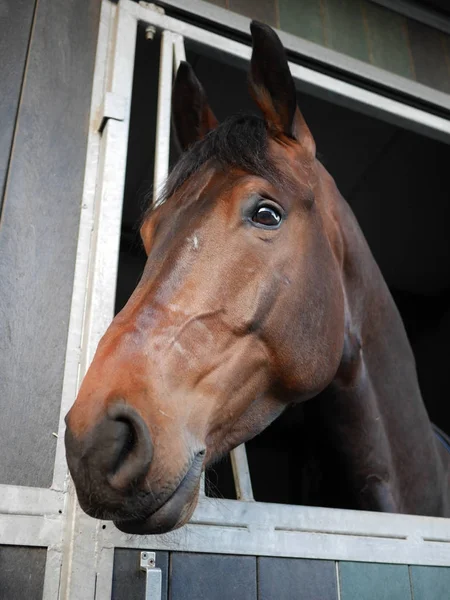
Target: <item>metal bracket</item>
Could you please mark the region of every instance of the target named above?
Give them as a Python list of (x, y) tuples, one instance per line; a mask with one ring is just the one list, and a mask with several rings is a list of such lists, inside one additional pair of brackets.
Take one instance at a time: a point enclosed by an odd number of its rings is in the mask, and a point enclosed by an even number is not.
[[(139, 5), (146, 9), (157, 13), (161, 15), (165, 15), (165, 10), (161, 7), (153, 3), (146, 2), (141, 0), (139, 3)], [(153, 40), (155, 36), (157, 31), (156, 27), (152, 25), (148, 25), (146, 28), (146, 40)]]
[(162, 574), (161, 570), (155, 566), (155, 552), (143, 551), (140, 555), (140, 569), (146, 572), (146, 581), (145, 600), (161, 600), (162, 592)]
[[(165, 15), (165, 11), (164, 8), (153, 3), (146, 2), (142, 0), (138, 4), (147, 10), (150, 10), (157, 13), (161, 15)], [(153, 40), (156, 34), (157, 28), (151, 24), (146, 27), (146, 40)]]
[(164, 15), (165, 11), (163, 7), (159, 6), (154, 3), (152, 3), (141, 0), (139, 3), (139, 5), (146, 9), (151, 10), (159, 14)]
[(106, 92), (97, 122), (96, 130), (100, 132), (104, 129), (107, 119), (113, 119), (118, 121), (122, 121), (125, 119), (126, 109), (126, 98), (111, 92)]

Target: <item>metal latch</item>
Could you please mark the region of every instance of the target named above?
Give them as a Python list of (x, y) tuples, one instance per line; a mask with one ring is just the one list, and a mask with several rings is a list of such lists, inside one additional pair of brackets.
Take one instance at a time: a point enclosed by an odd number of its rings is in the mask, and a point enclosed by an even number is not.
[(162, 574), (161, 569), (155, 566), (155, 552), (143, 551), (140, 555), (140, 569), (146, 572), (146, 583), (145, 600), (161, 600), (162, 590)]

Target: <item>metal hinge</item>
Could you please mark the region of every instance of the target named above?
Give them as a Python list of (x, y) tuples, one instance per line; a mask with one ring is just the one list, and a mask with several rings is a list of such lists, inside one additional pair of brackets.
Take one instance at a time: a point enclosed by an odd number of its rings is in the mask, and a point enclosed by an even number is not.
[(126, 107), (126, 98), (111, 92), (106, 92), (100, 111), (99, 117), (96, 124), (96, 129), (100, 132), (103, 130), (108, 119), (114, 119), (112, 120), (122, 121), (125, 119)]
[(146, 572), (146, 581), (145, 600), (161, 600), (162, 592), (162, 574), (161, 569), (155, 566), (155, 552), (143, 551), (140, 555), (140, 569)]

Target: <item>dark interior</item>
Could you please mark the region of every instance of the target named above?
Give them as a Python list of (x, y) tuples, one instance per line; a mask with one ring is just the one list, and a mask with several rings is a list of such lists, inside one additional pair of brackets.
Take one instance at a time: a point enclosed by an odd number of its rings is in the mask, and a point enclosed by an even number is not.
[[(422, 393), (432, 421), (450, 434), (450, 403), (448, 399), (446, 369), (447, 341), (450, 336), (450, 238), (448, 231), (450, 220), (449, 184), (450, 146), (307, 94), (299, 94), (299, 105), (315, 138), (320, 158), (335, 179), (340, 190), (353, 209), (402, 315), (415, 354)], [(128, 159), (116, 304), (116, 311), (120, 310), (138, 282), (145, 262), (145, 256), (139, 239), (138, 226), (151, 184), (154, 147), (159, 51), (158, 39), (149, 43), (141, 30), (138, 35)], [(302, 489), (308, 485), (308, 469), (298, 472), (298, 459), (314, 445), (323, 453), (332, 452), (325, 438), (302, 427), (305, 412), (314, 410), (313, 401), (305, 409), (291, 410), (247, 445), (255, 498), (262, 501), (297, 503)], [(188, 53), (188, 58), (207, 91), (210, 103), (219, 119), (238, 112), (257, 112), (247, 92), (246, 71), (199, 53), (198, 49)], [(209, 494), (213, 496), (235, 497), (229, 457), (208, 470)], [(170, 157), (173, 164), (177, 157), (174, 147)]]

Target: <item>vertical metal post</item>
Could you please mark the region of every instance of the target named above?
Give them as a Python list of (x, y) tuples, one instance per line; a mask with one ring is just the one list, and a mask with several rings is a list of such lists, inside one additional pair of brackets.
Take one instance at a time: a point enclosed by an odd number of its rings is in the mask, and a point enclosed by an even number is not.
[(140, 555), (140, 569), (146, 572), (146, 581), (145, 600), (161, 600), (162, 592), (162, 574), (161, 570), (155, 566), (155, 552), (143, 551)]
[(204, 496), (206, 495), (205, 486), (205, 471), (202, 471), (201, 477), (200, 480), (200, 485), (199, 494), (200, 496)]
[(174, 62), (175, 72), (176, 72), (181, 61), (186, 61), (186, 56), (185, 52), (184, 39), (180, 34), (173, 33), (172, 36), (174, 47)]
[(155, 205), (158, 195), (167, 179), (169, 168), (170, 138), (171, 112), (171, 100), (173, 77), (173, 41), (172, 34), (168, 31), (163, 31), (161, 35), (161, 42), (160, 65), (158, 88), (158, 98), (156, 128), (156, 138), (155, 145), (156, 149), (154, 169), (154, 177), (153, 200)]
[[(116, 99), (120, 97), (123, 110), (119, 120), (112, 118), (107, 119), (101, 134), (91, 134), (99, 137), (96, 156), (88, 156), (87, 169), (96, 173), (96, 183), (88, 175), (86, 181), (92, 181), (90, 191), (96, 196), (90, 197), (89, 206), (93, 206), (89, 232), (90, 236), (89, 255), (78, 254), (77, 259), (82, 272), (88, 274), (86, 293), (79, 300), (78, 309), (83, 311), (81, 347), (79, 351), (79, 367), (71, 369), (77, 380), (71, 385), (72, 392), (87, 369), (100, 339), (113, 318), (126, 164), (137, 27), (137, 21), (132, 15), (123, 9), (121, 4), (111, 6), (112, 18), (106, 67), (109, 76), (96, 92), (102, 91), (102, 98), (96, 98), (95, 109), (104, 103), (104, 94), (110, 92)], [(83, 513), (77, 503), (75, 491), (70, 484), (66, 509), (66, 526), (63, 547), (63, 559), (59, 597), (66, 600), (78, 598), (89, 600), (95, 598), (97, 567), (101, 552), (96, 542), (101, 524)], [(108, 564), (112, 566), (110, 553)]]
[(231, 460), (234, 480), (237, 498), (239, 500), (248, 501), (252, 501), (254, 500), (252, 487), (249, 468), (245, 446), (245, 444), (241, 444), (230, 453)]

